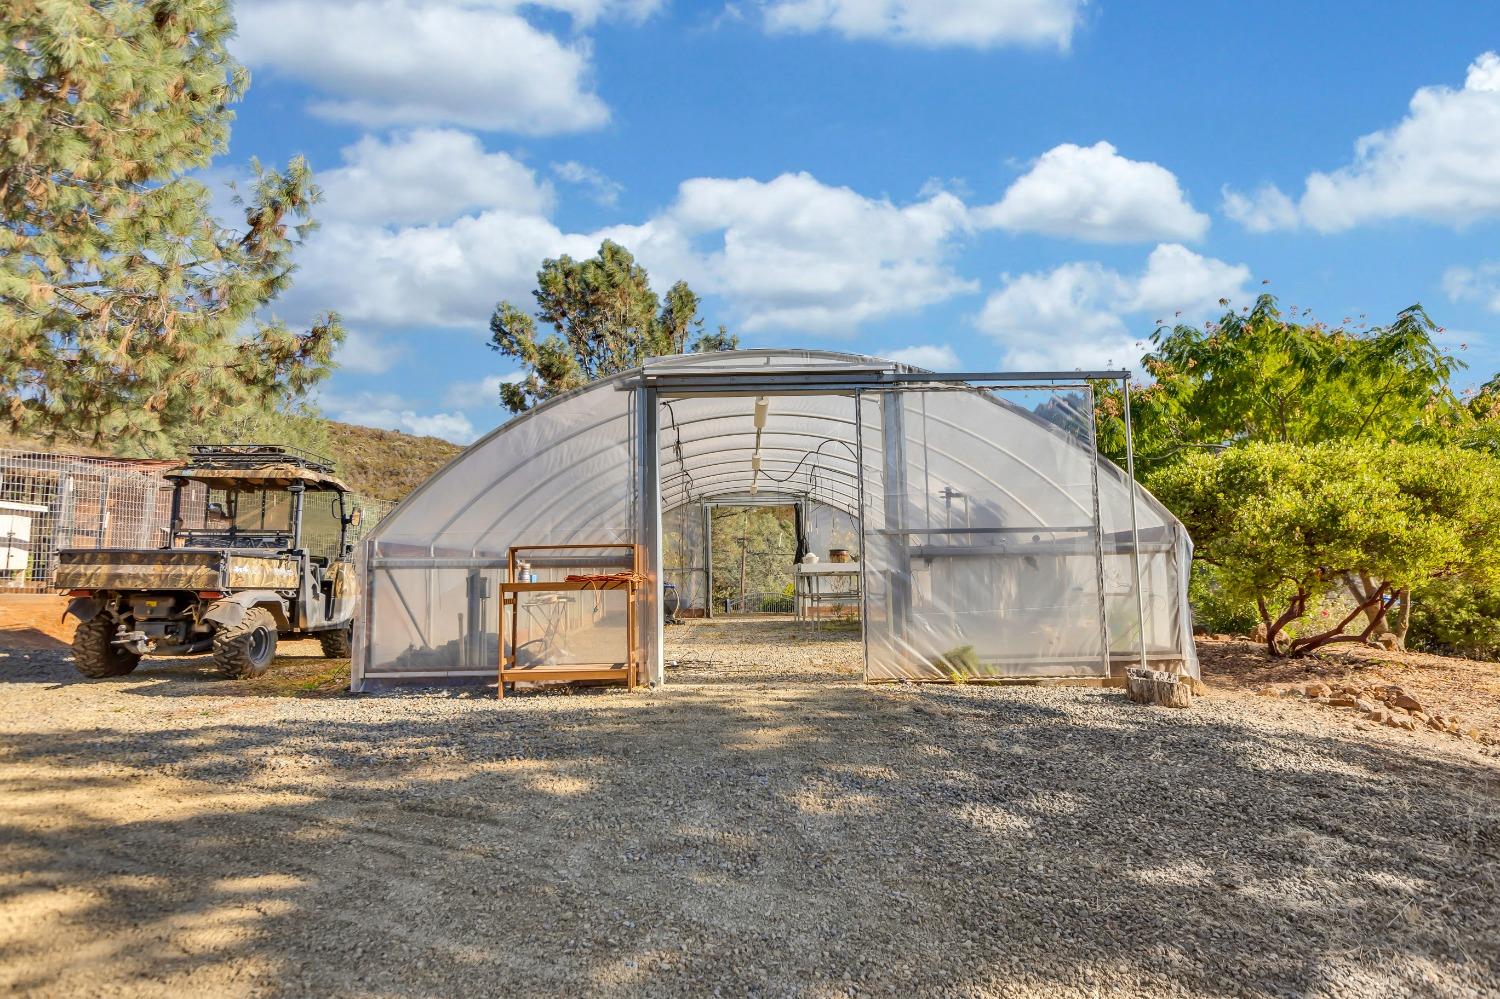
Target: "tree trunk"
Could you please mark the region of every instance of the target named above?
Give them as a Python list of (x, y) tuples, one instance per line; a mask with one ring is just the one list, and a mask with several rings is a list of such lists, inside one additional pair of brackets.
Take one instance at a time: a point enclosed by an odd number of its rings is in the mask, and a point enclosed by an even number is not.
[(1397, 609), (1394, 621), (1388, 619), (1387, 626), (1395, 637), (1399, 648), (1404, 650), (1411, 619), (1412, 599), (1410, 588), (1406, 587), (1397, 592)]
[(1377, 584), (1365, 571), (1360, 571), (1357, 577), (1352, 573), (1344, 572), (1343, 577), (1346, 586), (1359, 604), (1364, 605), (1364, 612), (1367, 624), (1375, 622), (1378, 612), (1378, 608), (1369, 602), (1373, 595), (1382, 584)]
[(747, 610), (746, 603), (747, 563), (747, 548), (748, 542), (746, 533), (742, 530), (741, 547), (741, 557), (739, 586), (741, 602), (740, 607), (740, 612), (745, 614)]
[(1287, 652), (1281, 646), (1280, 638), (1282, 630), (1289, 624), (1305, 614), (1307, 594), (1300, 591), (1289, 600), (1286, 610), (1273, 620), (1263, 597), (1257, 597), (1257, 606), (1266, 630), (1266, 640), (1268, 655), (1272, 658), (1279, 658)]
[(1132, 702), (1182, 708), (1191, 706), (1192, 701), (1192, 687), (1183, 678), (1167, 672), (1134, 667), (1127, 670), (1127, 696)]
[[(1368, 642), (1373, 634), (1378, 634), (1385, 621), (1387, 606), (1384, 599), (1388, 591), (1388, 584), (1382, 583), (1371, 596), (1369, 600), (1359, 605), (1334, 627), (1320, 634), (1294, 640), (1288, 647), (1287, 654), (1292, 657), (1299, 657), (1330, 644), (1348, 642)], [(1377, 611), (1359, 635), (1347, 635), (1344, 630), (1355, 618), (1360, 616), (1373, 606)]]

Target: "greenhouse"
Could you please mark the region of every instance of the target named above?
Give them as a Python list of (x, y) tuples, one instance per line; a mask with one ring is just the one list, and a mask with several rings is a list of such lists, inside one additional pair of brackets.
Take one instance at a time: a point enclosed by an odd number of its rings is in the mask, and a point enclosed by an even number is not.
[(792, 512), (797, 538), (786, 567), (799, 578), (835, 574), (848, 581), (847, 599), (831, 609), (797, 591), (797, 614), (812, 618), (837, 612), (857, 619), (867, 681), (1068, 678), (1107, 682), (1135, 663), (1197, 675), (1186, 590), (1192, 545), (1182, 525), (1123, 470), (1096, 452), (1093, 384), (1115, 378), (1129, 388), (1124, 371), (940, 375), (873, 357), (812, 351), (746, 350), (661, 358), (549, 401), (482, 437), (406, 499), (366, 539), (360, 553), (366, 612), (355, 633), (353, 690), (389, 685), (494, 682), (502, 655), (515, 664), (576, 668), (629, 664), (640, 684), (666, 683), (663, 620), (716, 614), (711, 554), (712, 511), (773, 506)]

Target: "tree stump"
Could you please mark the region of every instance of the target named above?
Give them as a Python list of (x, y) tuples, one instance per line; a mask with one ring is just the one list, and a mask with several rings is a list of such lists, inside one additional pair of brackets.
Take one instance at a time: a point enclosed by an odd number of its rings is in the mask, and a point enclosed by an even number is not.
[(1189, 678), (1166, 672), (1135, 667), (1127, 670), (1127, 695), (1132, 702), (1182, 708), (1191, 706), (1193, 693)]

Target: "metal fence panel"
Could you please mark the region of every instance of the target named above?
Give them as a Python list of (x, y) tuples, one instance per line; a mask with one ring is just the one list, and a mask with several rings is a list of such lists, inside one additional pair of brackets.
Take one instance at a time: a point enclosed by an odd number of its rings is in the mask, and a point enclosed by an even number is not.
[[(0, 449), (0, 592), (52, 592), (57, 550), (71, 548), (159, 548), (169, 543), (172, 483), (163, 476), (176, 462), (87, 457)], [(354, 502), (364, 510), (361, 526), (350, 535), (355, 542), (372, 528), (394, 504), (355, 496)], [(183, 516), (190, 521), (200, 516), (207, 492), (200, 484), (192, 483), (183, 495)]]

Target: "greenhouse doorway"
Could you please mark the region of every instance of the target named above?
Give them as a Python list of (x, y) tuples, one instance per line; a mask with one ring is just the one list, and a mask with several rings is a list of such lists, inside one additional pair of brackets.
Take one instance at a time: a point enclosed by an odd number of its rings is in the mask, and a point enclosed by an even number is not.
[(789, 617), (793, 615), (797, 565), (801, 556), (799, 536), (800, 507), (774, 501), (767, 503), (735, 502), (706, 505), (709, 516), (708, 533), (713, 611), (727, 615), (775, 615)]

